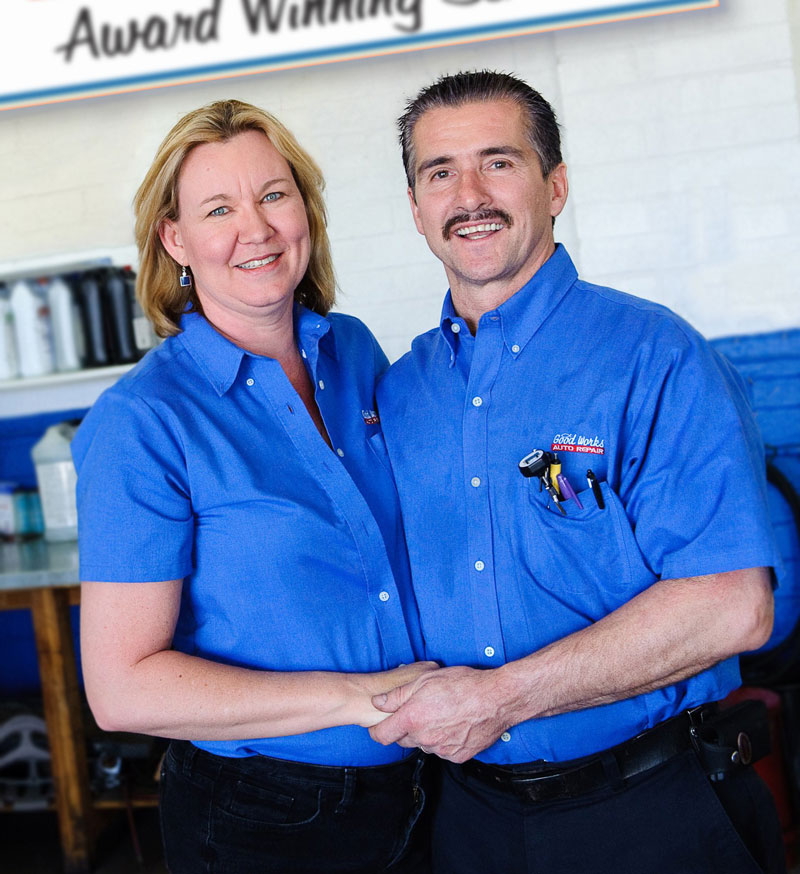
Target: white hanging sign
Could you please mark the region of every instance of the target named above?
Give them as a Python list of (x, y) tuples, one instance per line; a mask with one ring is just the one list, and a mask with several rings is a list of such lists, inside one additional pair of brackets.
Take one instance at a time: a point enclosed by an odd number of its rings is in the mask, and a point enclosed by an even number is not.
[(333, 0), (71, 0), (2, 0), (0, 35), (0, 110), (155, 87), (501, 37), (615, 20), (719, 6), (719, 2), (600, 2), (589, 0)]

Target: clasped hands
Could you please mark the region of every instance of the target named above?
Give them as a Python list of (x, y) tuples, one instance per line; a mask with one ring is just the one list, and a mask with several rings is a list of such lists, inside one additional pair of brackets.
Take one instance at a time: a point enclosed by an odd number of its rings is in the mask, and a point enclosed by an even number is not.
[(417, 676), (385, 692), (372, 696), (372, 706), (387, 715), (369, 727), (371, 738), (384, 745), (395, 743), (408, 748), (418, 747), (441, 758), (458, 763), (464, 762), (494, 743), (509, 726), (497, 699), (497, 679), (495, 670), (481, 670), (465, 667), (439, 668), (435, 663), (427, 662), (408, 667), (417, 669)]

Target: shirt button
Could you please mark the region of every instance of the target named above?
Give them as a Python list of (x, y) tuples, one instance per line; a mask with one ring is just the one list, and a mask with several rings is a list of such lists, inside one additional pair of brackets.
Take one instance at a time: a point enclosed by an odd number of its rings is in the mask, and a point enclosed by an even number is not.
[(475, 562), (474, 566), (476, 570), (480, 572), (484, 570), (485, 566), (484, 562), (480, 560), (479, 560)]
[(452, 333), (457, 334), (459, 333), (461, 329), (459, 324), (455, 323), (451, 323), (451, 329)]
[(318, 383), (320, 389), (324, 390), (325, 386), (324, 381), (320, 379)]
[(303, 349), (301, 349), (301, 355), (305, 360), (307, 357), (307, 355), (305, 350)]
[(381, 591), (379, 594), (379, 599), (383, 602), (385, 602), (389, 600), (390, 596), (388, 592), (386, 591)]
[(504, 742), (508, 742), (511, 740), (511, 736), (509, 732), (503, 732), (499, 739)]
[(481, 485), (481, 481), (479, 477), (478, 478), (477, 476), (472, 478), (470, 482), (472, 486), (477, 488)]
[(484, 651), (485, 655), (490, 658), (494, 656), (495, 652), (494, 648), (491, 646), (487, 646)]
[(249, 377), (246, 381), (246, 384), (249, 386), (253, 386), (254, 384), (254, 379), (250, 378)]
[(483, 404), (483, 399), (479, 396), (477, 396), (472, 399), (472, 403), (474, 407), (479, 407)]
[(516, 354), (520, 351), (520, 346), (516, 344), (515, 344), (511, 346), (511, 351)]
[(341, 448), (337, 448), (336, 452), (339, 457), (343, 457), (344, 456), (344, 452)]

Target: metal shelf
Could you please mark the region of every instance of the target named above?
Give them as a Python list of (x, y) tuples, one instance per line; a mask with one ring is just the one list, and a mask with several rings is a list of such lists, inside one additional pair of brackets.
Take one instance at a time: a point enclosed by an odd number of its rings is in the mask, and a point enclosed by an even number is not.
[(107, 367), (48, 374), (43, 376), (0, 381), (0, 419), (54, 411), (90, 407), (101, 393), (132, 367), (132, 363)]

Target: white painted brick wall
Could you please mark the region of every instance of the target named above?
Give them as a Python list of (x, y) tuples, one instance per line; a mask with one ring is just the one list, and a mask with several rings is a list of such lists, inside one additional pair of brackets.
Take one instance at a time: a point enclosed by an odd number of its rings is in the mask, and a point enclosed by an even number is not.
[(445, 276), (411, 222), (394, 123), (406, 99), (439, 74), (486, 66), (519, 73), (554, 103), (563, 126), (571, 184), (570, 204), (556, 226), (558, 238), (566, 242), (585, 277), (668, 304), (711, 336), (800, 325), (796, 286), (800, 268), (800, 137), (790, 14), (798, 0), (724, 0), (718, 9), (303, 69), (0, 114), (0, 263), (132, 243), (132, 197), (161, 138), (182, 113), (210, 100), (234, 96), (262, 105), (277, 114), (316, 158), (327, 175), (331, 238), (341, 290), (340, 307), (365, 318), (393, 359), (407, 349), (412, 336), (437, 323)]

